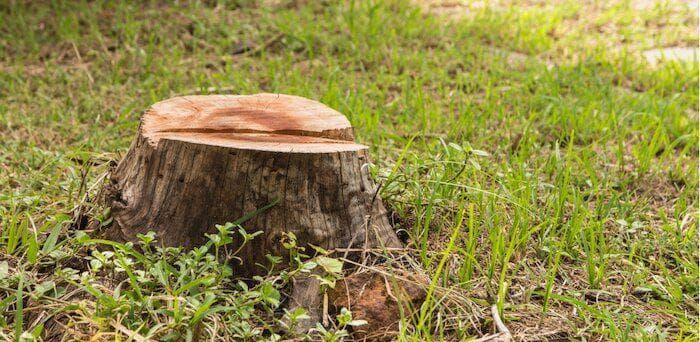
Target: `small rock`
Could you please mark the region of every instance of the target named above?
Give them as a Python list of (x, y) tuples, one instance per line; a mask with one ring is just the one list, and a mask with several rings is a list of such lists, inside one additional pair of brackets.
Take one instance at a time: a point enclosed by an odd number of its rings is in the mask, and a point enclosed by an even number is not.
[(673, 47), (671, 48), (663, 48), (648, 50), (643, 53), (645, 59), (652, 65), (656, 65), (663, 61), (673, 61), (698, 62), (698, 48), (686, 47), (685, 48), (679, 47)]

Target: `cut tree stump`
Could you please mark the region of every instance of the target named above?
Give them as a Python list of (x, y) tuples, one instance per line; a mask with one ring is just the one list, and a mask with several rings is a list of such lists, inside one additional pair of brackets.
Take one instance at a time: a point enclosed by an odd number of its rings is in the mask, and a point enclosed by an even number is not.
[[(263, 231), (240, 251), (241, 265), (234, 266), (236, 275), (246, 277), (263, 273), (264, 269), (256, 264), (268, 265), (266, 254), (287, 256), (280, 242), (284, 233), (293, 232), (301, 246), (311, 244), (325, 249), (395, 247), (401, 245), (388, 221), (384, 207), (368, 171), (368, 147), (354, 142), (353, 130), (348, 120), (340, 113), (318, 102), (295, 96), (276, 94), (259, 94), (246, 96), (218, 95), (176, 97), (154, 104), (144, 114), (135, 140), (112, 174), (105, 197), (114, 221), (103, 234), (112, 240), (135, 241), (137, 235), (153, 231), (162, 245), (190, 248), (206, 243), (205, 234), (215, 232), (215, 225), (233, 221), (272, 203), (276, 204), (242, 224), (248, 232)], [(297, 295), (291, 302), (318, 304), (317, 281), (298, 280), (305, 287), (292, 289)]]

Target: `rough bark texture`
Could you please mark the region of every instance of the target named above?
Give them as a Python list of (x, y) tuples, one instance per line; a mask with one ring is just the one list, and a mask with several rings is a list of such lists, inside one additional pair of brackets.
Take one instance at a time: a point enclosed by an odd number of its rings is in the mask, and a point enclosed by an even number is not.
[(190, 248), (204, 243), (216, 224), (234, 221), (255, 210), (277, 201), (276, 205), (242, 224), (248, 232), (264, 231), (244, 248), (239, 255), (243, 263), (234, 271), (241, 276), (252, 276), (264, 270), (255, 264), (267, 264), (266, 254), (287, 255), (279, 242), (284, 232), (294, 232), (300, 244), (311, 244), (328, 249), (343, 248), (400, 247), (399, 242), (386, 217), (384, 208), (366, 166), (369, 160), (367, 147), (353, 142), (352, 127), (343, 115), (317, 102), (294, 96), (271, 94), (260, 94), (248, 96), (195, 96), (179, 97), (157, 103), (144, 113), (136, 139), (111, 176), (107, 201), (112, 210), (113, 223), (106, 232), (107, 237), (117, 240), (135, 240), (136, 234), (154, 231), (162, 244)]

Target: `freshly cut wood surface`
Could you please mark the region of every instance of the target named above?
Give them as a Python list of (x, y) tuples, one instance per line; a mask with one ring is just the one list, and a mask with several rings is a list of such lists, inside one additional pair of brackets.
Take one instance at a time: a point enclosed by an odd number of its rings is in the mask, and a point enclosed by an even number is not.
[(156, 144), (162, 139), (176, 140), (229, 147), (272, 151), (315, 152), (325, 152), (359, 150), (366, 147), (353, 142), (353, 130), (348, 120), (340, 113), (318, 102), (300, 97), (280, 94), (258, 94), (245, 96), (239, 95), (213, 95), (177, 97), (154, 104), (145, 114), (142, 120), (141, 132), (151, 144)]

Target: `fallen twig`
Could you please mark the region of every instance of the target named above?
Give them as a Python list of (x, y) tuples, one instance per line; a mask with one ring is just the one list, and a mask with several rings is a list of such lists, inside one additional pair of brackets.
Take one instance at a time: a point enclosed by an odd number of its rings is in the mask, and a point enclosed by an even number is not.
[(491, 305), (491, 312), (494, 323), (499, 333), (503, 334), (503, 341), (509, 341), (513, 338), (509, 330), (503, 322), (500, 317), (498, 312), (498, 308), (496, 304)]

